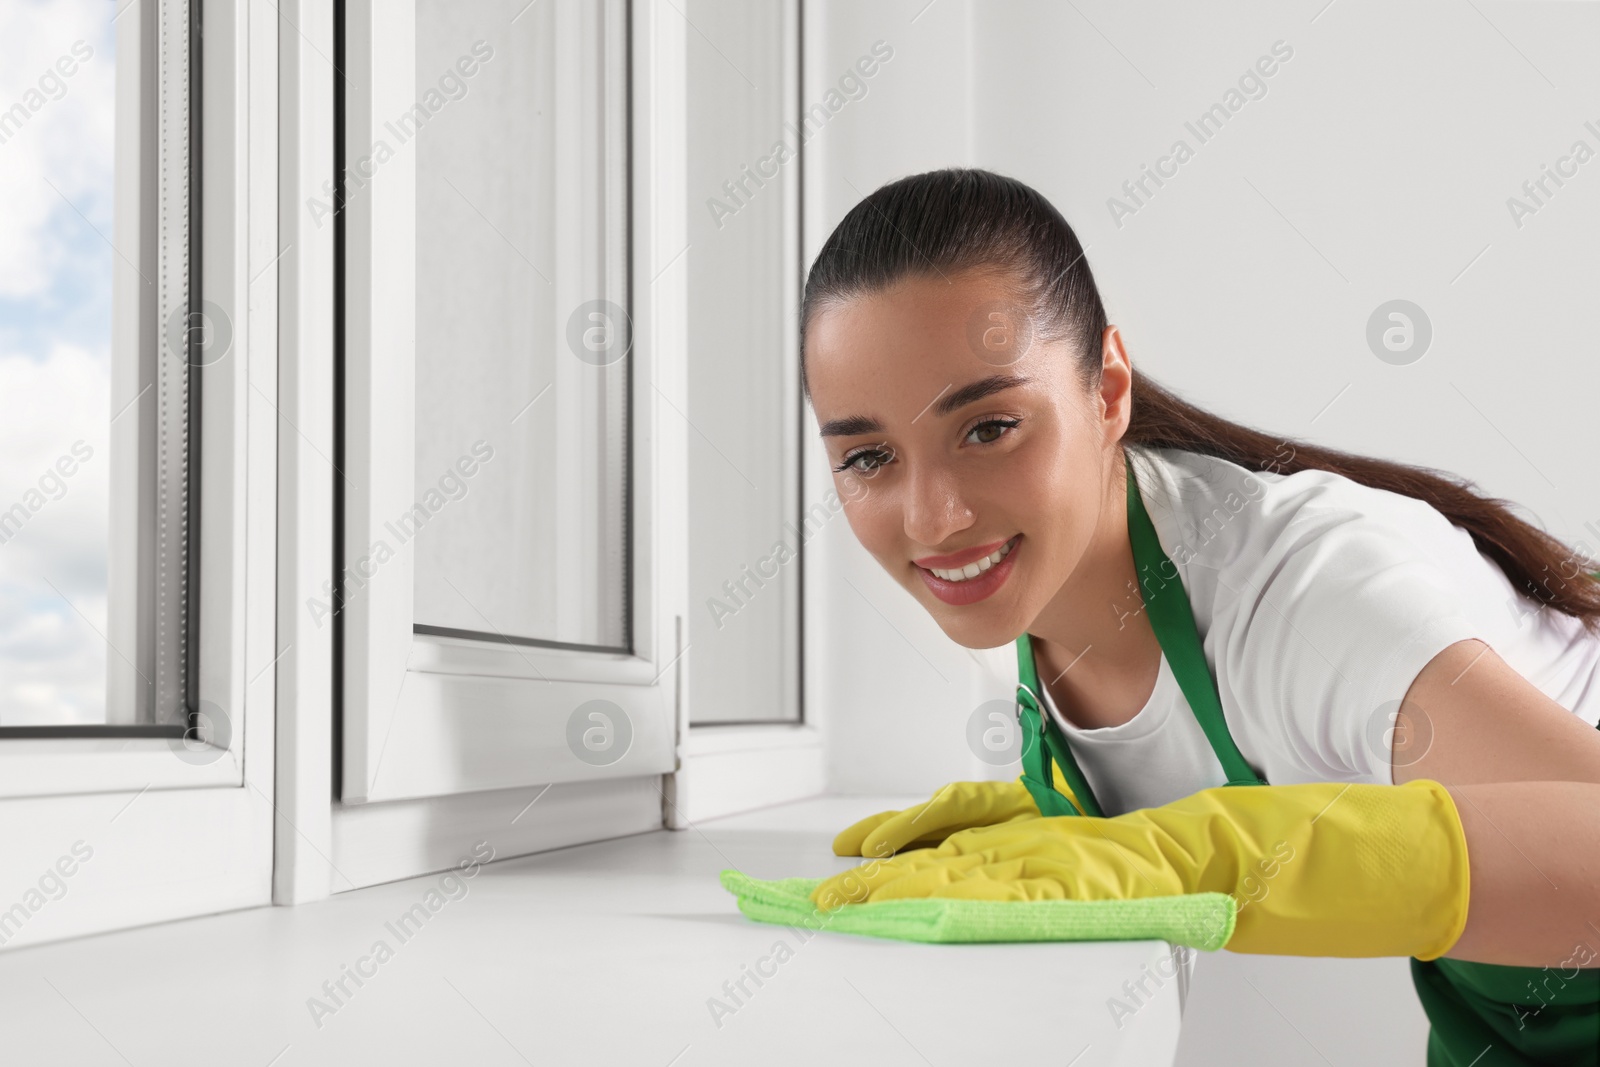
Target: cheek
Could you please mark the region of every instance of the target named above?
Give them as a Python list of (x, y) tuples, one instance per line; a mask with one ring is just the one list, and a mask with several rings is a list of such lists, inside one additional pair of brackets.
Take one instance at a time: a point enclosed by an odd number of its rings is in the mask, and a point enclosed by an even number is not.
[(891, 504), (888, 494), (875, 489), (869, 480), (858, 478), (851, 484), (844, 483), (842, 476), (836, 476), (835, 483), (845, 517), (856, 539), (873, 555), (881, 560), (886, 554), (899, 554), (902, 531), (898, 513)]
[(859, 507), (872, 496), (874, 488), (872, 478), (859, 472), (847, 471), (833, 473), (834, 488), (841, 504), (847, 513)]
[(1064, 438), (1040, 444), (1048, 446), (1031, 449), (995, 472), (989, 488), (994, 500), (1005, 502), (1005, 513), (1030, 537), (1034, 546), (1028, 557), (1031, 564), (1050, 569), (1073, 566), (1101, 519), (1097, 475), (1094, 469), (1095, 457), (1074, 447), (1074, 442)]
[[(916, 553), (909, 541), (906, 528), (908, 503), (898, 479), (887, 479), (884, 485), (875, 485), (868, 479), (864, 483), (868, 488), (854, 500), (846, 502), (843, 510), (856, 539), (885, 571), (916, 589), (921, 587), (910, 557)], [(975, 533), (993, 533), (996, 538), (1021, 527), (1016, 523), (1026, 521), (1025, 513), (1008, 501), (1015, 495), (1027, 498), (1026, 478), (1007, 479), (1006, 485), (1015, 487), (1016, 495), (990, 483), (994, 481), (985, 475), (981, 487), (952, 484), (947, 488), (961, 503), (973, 523), (966, 534), (955, 534), (970, 540)], [(1050, 517), (1041, 515), (1036, 520), (1040, 526), (1049, 527)]]

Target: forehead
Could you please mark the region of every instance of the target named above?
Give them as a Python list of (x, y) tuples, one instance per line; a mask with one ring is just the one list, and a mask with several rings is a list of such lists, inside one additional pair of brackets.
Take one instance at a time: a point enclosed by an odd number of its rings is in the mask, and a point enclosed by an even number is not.
[(856, 296), (814, 314), (806, 336), (807, 380), (817, 411), (909, 391), (924, 402), (946, 384), (958, 385), (988, 374), (1018, 371), (1031, 328), (1018, 294), (1003, 275), (990, 271), (970, 271), (947, 275), (930, 273), (907, 276), (881, 291)]

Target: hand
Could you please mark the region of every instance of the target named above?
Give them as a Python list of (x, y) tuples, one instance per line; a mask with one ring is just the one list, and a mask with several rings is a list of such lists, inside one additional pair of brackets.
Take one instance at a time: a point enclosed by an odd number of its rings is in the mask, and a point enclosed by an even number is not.
[(825, 910), (845, 903), (923, 897), (1011, 901), (1127, 899), (1212, 891), (1234, 894), (1239, 902), (1238, 922), (1226, 948), (1241, 952), (1334, 956), (1406, 955), (1431, 960), (1449, 950), (1465, 926), (1468, 898), (1467, 846), (1452, 796), (1435, 780), (1416, 779), (1399, 786), (1338, 783), (1214, 787), (1164, 806), (1133, 811), (1112, 818), (1050, 817), (963, 830), (950, 835), (942, 845), (872, 862), (822, 881), (811, 896)]
[[(835, 856), (886, 857), (907, 847), (922, 847), (937, 844), (952, 833), (966, 829), (1038, 818), (1041, 813), (1021, 780), (1011, 781), (971, 781), (946, 784), (929, 800), (902, 811), (888, 810), (866, 817), (840, 832), (832, 842)], [(1054, 770), (1056, 787), (1067, 796), (1073, 796), (1058, 767)]]

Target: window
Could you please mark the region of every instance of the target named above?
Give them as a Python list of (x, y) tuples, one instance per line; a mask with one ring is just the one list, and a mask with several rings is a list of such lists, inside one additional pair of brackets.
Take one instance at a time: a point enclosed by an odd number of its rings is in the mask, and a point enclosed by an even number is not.
[[(706, 651), (702, 740), (689, 731), (688, 656), (707, 581), (797, 510), (792, 329), (798, 223), (797, 168), (742, 218), (744, 236), (690, 259), (709, 168), (728, 165), (796, 95), (798, 4), (771, 16), (709, 5), (692, 11), (784, 68), (769, 93), (717, 103), (712, 81), (690, 81), (690, 26), (673, 4), (602, 0), (346, 0), (334, 5), (239, 5), (227, 0), (50, 0), (0, 13), (0, 227), (0, 447), (0, 841), (0, 947), (274, 901), (289, 903), (450, 865), (491, 829), (498, 856), (613, 836), (820, 789), (820, 739), (798, 716), (798, 570), (791, 566), (734, 640)], [(761, 459), (744, 467), (763, 488), (723, 492), (688, 443), (732, 389), (756, 398), (717, 432)], [(714, 309), (718, 285), (739, 284), (738, 340), (717, 341), (714, 313), (691, 329), (690, 298)], [(70, 865), (73, 892), (33, 909), (39, 876)], [(709, 373), (690, 380), (690, 351), (703, 344)]]
[(820, 716), (804, 706), (803, 579), (806, 543), (817, 531), (818, 498), (802, 499), (800, 471), (804, 417), (798, 379), (802, 175), (814, 122), (800, 110), (802, 7), (796, 0), (766, 5), (696, 0), (682, 6), (687, 31), (687, 165), (690, 385), (685, 417), (690, 424), (690, 694), (692, 718), (668, 816), (671, 826), (816, 794), (826, 785)]
[[(189, 312), (188, 81), (184, 41), (167, 53), (143, 89), (156, 111), (149, 122), (132, 100), (117, 106), (119, 72), (115, 25), (104, 3), (56, 1), (42, 6), (6, 5), (1, 36), (16, 53), (6, 64), (0, 146), (7, 153), (0, 264), (0, 389), (9, 409), (0, 424), (0, 493), (0, 729), (9, 737), (55, 735), (93, 724), (101, 734), (182, 734), (189, 705), (190, 462), (199, 412), (190, 392)], [(140, 188), (120, 205), (115, 174), (135, 171)], [(148, 220), (119, 219), (135, 199)]]
[[(0, 228), (0, 500), (0, 841), (0, 944), (11, 945), (270, 900), (272, 846), (273, 553), (275, 529), (271, 409), (252, 422), (252, 381), (270, 403), (274, 388), (272, 288), (247, 298), (248, 282), (274, 258), (266, 241), (251, 262), (245, 233), (274, 233), (271, 153), (252, 163), (241, 149), (270, 112), (249, 123), (242, 101), (276, 95), (273, 35), (250, 35), (231, 5), (170, 0), (50, 0), (0, 9)], [(50, 870), (70, 879), (71, 892), (54, 899), (29, 890)], [(259, 756), (246, 776), (245, 751)]]
[(345, 17), (342, 193), (345, 388), (339, 620), (344, 636), (340, 798), (365, 803), (564, 782), (657, 775), (673, 767), (680, 641), (669, 550), (681, 507), (682, 466), (663, 462), (678, 427), (663, 428), (658, 376), (678, 354), (635, 335), (641, 295), (666, 260), (638, 255), (631, 202), (649, 191), (631, 183), (627, 3), (418, 2), (414, 4), (348, 4)]
[[(626, 239), (622, 8), (595, 9), (587, 25), (566, 23), (558, 6), (422, 0), (416, 6), (416, 101), (388, 129), (415, 145), (416, 167), (415, 432), (415, 504), (393, 527), (394, 538), (416, 538), (414, 632), (507, 643), (628, 652), (627, 401), (631, 344), (625, 279)], [(556, 61), (563, 34), (591, 68)]]
[(801, 557), (808, 534), (800, 522), (797, 443), (801, 413), (798, 383), (799, 195), (802, 145), (798, 116), (797, 5), (694, 0), (683, 5), (684, 18), (700, 31), (688, 33), (689, 296), (690, 394), (685, 416), (691, 424), (689, 486), (693, 524), (690, 549), (691, 722), (696, 725), (801, 721), (799, 610)]

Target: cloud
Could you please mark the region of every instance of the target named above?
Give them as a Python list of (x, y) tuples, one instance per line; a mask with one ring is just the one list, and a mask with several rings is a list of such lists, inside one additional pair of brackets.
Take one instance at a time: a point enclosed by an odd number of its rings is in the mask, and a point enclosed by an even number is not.
[[(0, 547), (0, 724), (13, 725), (31, 721), (104, 721), (106, 598), (110, 457), (109, 384), (104, 355), (57, 344), (41, 359), (15, 354), (0, 355), (0, 397), (6, 398), (6, 418), (0, 421), (0, 510), (30, 499), (41, 504), (16, 534)], [(81, 440), (93, 453), (62, 479), (55, 464)]]
[[(109, 516), (111, 274), (121, 263), (105, 240), (113, 236), (114, 29), (107, 0), (13, 1), (0, 6), (0, 113), (26, 100), (79, 40), (94, 50), (52, 94), (0, 143), (0, 372), (0, 507), (7, 510), (37, 489), (46, 500), (15, 537), (0, 546), (0, 725), (105, 721), (106, 658), (118, 656), (105, 645)], [(81, 439), (94, 454), (59, 486), (52, 478), (55, 465)]]
[[(107, 0), (53, 0), (49, 3), (12, 1), (0, 6), (0, 112), (9, 111), (55, 71), (63, 55), (74, 61), (75, 74), (61, 80), (67, 90), (58, 100), (50, 98), (0, 145), (0, 266), (0, 298), (32, 297), (47, 292), (58, 274), (72, 265), (57, 240), (58, 217), (86, 230), (91, 222), (107, 238), (112, 238), (114, 86), (114, 44)], [(70, 49), (80, 40), (93, 52), (87, 61), (77, 62)]]

